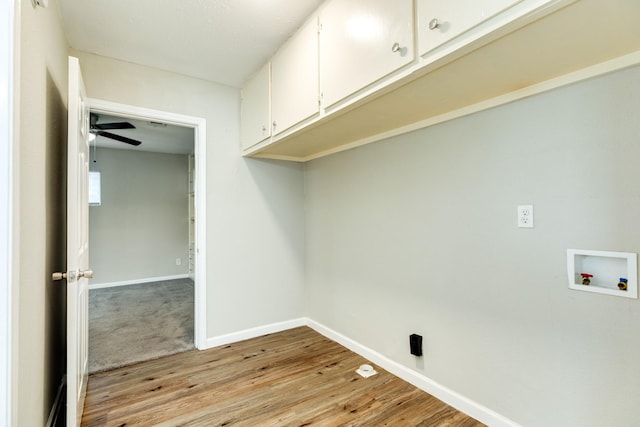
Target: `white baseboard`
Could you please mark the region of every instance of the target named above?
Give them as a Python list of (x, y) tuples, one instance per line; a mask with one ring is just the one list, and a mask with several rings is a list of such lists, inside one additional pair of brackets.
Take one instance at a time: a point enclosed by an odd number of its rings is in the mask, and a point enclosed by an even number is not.
[(88, 287), (90, 290), (95, 289), (107, 288), (114, 287), (131, 285), (135, 284), (148, 283), (154, 282), (181, 279), (190, 278), (190, 274), (184, 274), (180, 275), (155, 277), (139, 279), (123, 281), (103, 283), (90, 283)]
[(272, 333), (279, 332), (297, 327), (308, 325), (308, 319), (304, 318), (300, 318), (287, 321), (275, 323), (263, 326), (248, 329), (236, 332), (209, 338), (206, 341), (206, 349), (254, 338)]
[(52, 427), (58, 425), (58, 420), (62, 413), (63, 413), (62, 409), (63, 401), (64, 403), (63, 395), (66, 385), (66, 374), (62, 379), (61, 383), (59, 387), (53, 404), (48, 418), (45, 427)]
[(404, 366), (369, 348), (364, 346), (349, 338), (321, 324), (307, 318), (307, 325), (319, 333), (371, 361), (396, 376), (423, 390), (451, 406), (489, 426), (496, 427), (521, 427), (520, 425), (464, 396), (442, 385), (419, 373)]
[(309, 318), (299, 318), (288, 321), (276, 323), (209, 338), (207, 340), (205, 349), (233, 343), (302, 326), (308, 326), (319, 333), (367, 359), (396, 376), (421, 389), (466, 414), (491, 427), (521, 427), (520, 425), (482, 405), (436, 382), (425, 376), (398, 363), (375, 351)]

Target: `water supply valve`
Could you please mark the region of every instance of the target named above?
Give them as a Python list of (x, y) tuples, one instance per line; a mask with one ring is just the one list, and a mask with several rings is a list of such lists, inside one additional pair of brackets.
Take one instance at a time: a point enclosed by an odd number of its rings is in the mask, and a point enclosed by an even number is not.
[(618, 284), (619, 291), (620, 290), (626, 291), (628, 286), (628, 279), (624, 278), (620, 278)]
[(591, 274), (585, 273), (581, 273), (582, 279), (582, 284), (586, 286), (588, 286), (590, 283), (590, 278), (594, 276)]

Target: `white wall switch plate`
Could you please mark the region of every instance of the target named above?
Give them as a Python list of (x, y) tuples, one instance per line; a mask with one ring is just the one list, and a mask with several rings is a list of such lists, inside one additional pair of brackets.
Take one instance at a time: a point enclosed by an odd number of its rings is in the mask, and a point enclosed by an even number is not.
[(519, 205), (517, 208), (517, 223), (518, 227), (523, 228), (534, 228), (534, 218), (533, 205)]

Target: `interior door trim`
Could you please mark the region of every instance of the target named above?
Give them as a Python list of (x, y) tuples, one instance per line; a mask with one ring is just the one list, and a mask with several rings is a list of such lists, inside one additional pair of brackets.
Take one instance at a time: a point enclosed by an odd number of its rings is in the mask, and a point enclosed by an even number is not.
[(201, 350), (206, 348), (206, 255), (206, 175), (206, 120), (202, 118), (107, 101), (96, 99), (88, 98), (89, 109), (94, 112), (124, 116), (134, 119), (139, 119), (149, 121), (163, 122), (168, 124), (189, 127), (193, 128), (195, 137), (194, 148), (196, 167), (195, 210), (195, 226), (196, 230), (195, 241), (195, 272), (194, 337), (194, 343), (196, 348)]
[(1, 26), (0, 39), (0, 81), (8, 83), (0, 86), (0, 119), (0, 208), (0, 375), (0, 414), (0, 425), (14, 425), (15, 412), (14, 407), (16, 401), (13, 397), (15, 380), (13, 376), (14, 357), (16, 353), (13, 329), (14, 325), (13, 319), (17, 311), (12, 310), (14, 299), (14, 288), (17, 282), (17, 273), (13, 268), (15, 260), (13, 253), (14, 241), (17, 237), (13, 232), (14, 195), (13, 186), (13, 170), (14, 143), (18, 143), (16, 135), (18, 127), (15, 119), (16, 99), (14, 91), (18, 87), (19, 75), (16, 71), (16, 55), (19, 48), (19, 23), (15, 2), (10, 0), (0, 0), (0, 15), (5, 25)]

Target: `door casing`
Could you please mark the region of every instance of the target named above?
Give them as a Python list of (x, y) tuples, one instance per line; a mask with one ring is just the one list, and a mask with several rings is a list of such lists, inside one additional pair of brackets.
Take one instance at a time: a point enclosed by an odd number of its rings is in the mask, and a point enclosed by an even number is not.
[(14, 288), (17, 276), (14, 272), (13, 241), (18, 237), (13, 234), (13, 211), (14, 207), (13, 176), (13, 150), (17, 129), (14, 116), (16, 95), (14, 92), (18, 87), (19, 76), (15, 69), (16, 51), (20, 48), (17, 42), (19, 21), (17, 17), (16, 2), (9, 0), (0, 0), (0, 14), (3, 24), (0, 29), (0, 81), (7, 83), (0, 86), (0, 233), (0, 397), (0, 425), (14, 425), (14, 407), (15, 399), (13, 399), (14, 380), (13, 376), (14, 356), (13, 321), (14, 315)]
[(206, 349), (206, 219), (206, 120), (200, 117), (190, 116), (96, 99), (89, 98), (87, 101), (91, 112), (123, 116), (134, 119), (159, 122), (180, 126), (190, 127), (194, 129), (194, 147), (196, 171), (195, 176), (195, 271), (194, 289), (195, 293), (194, 316), (194, 344), (197, 349)]

